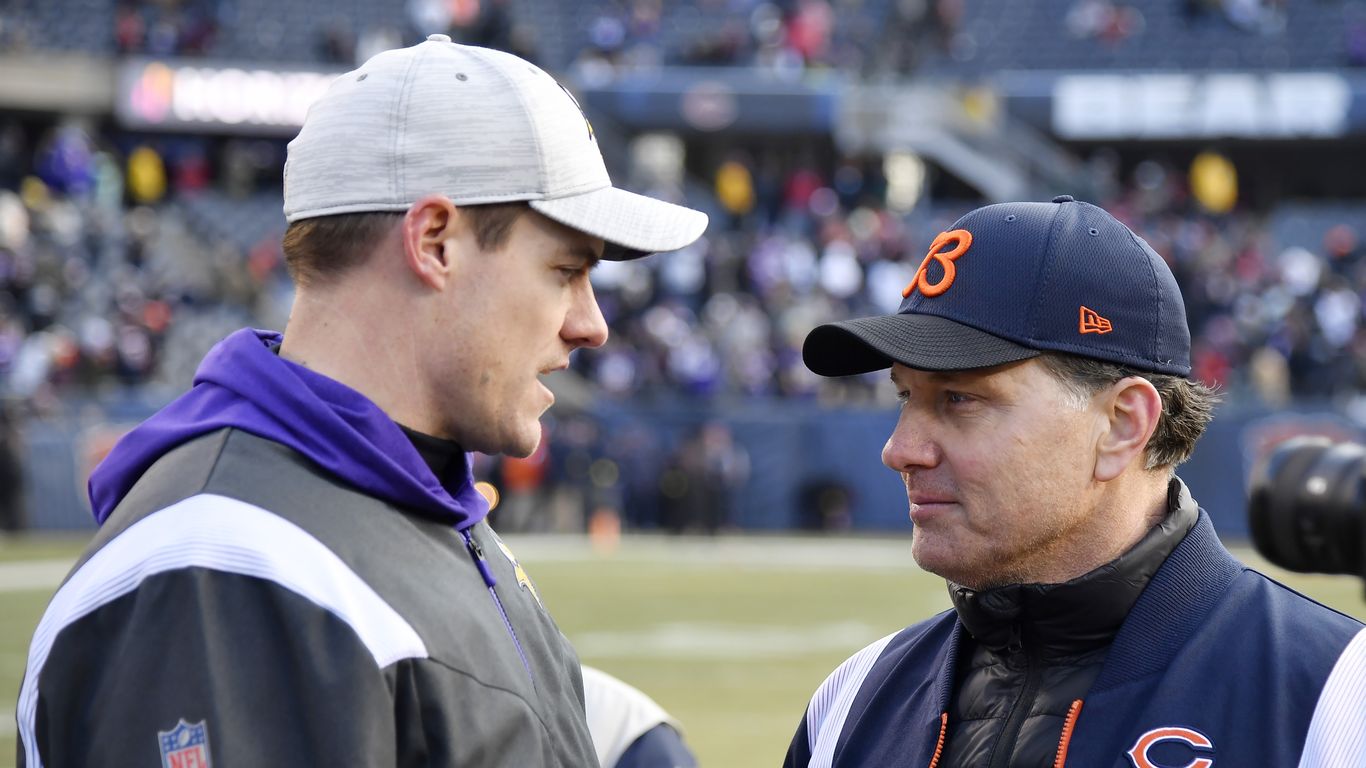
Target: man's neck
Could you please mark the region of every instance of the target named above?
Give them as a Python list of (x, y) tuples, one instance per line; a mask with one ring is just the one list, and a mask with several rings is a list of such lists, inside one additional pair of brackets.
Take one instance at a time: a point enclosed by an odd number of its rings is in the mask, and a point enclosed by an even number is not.
[(353, 287), (358, 281), (353, 280), (321, 290), (299, 289), (279, 352), (282, 357), (342, 383), (363, 394), (396, 421), (430, 433), (433, 429), (421, 418), (420, 381), (413, 338), (392, 307), (377, 290), (359, 290)]
[(1020, 562), (1016, 569), (1002, 569), (989, 587), (1020, 583), (1041, 584), (1058, 584), (1072, 580), (1118, 558), (1137, 544), (1168, 514), (1168, 475), (1145, 472), (1140, 476), (1111, 481), (1094, 501), (1084, 529), (1054, 540), (1044, 549), (1031, 552), (1027, 561)]

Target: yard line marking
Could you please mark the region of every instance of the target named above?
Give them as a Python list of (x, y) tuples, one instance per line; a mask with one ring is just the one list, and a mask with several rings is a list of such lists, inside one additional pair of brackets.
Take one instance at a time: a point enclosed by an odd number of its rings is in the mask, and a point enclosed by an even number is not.
[[(919, 570), (910, 555), (909, 538), (865, 539), (775, 536), (725, 536), (719, 537), (640, 535), (628, 535), (613, 552), (598, 551), (586, 536), (574, 534), (516, 534), (505, 537), (524, 563), (561, 563), (608, 562), (641, 563), (707, 568), (723, 565), (759, 570), (828, 570), (834, 568), (849, 570)], [(74, 564), (73, 560), (53, 558), (0, 563), (0, 593), (55, 590)]]
[(20, 561), (0, 564), (0, 593), (54, 590), (71, 569), (73, 561), (69, 559), (53, 559)]
[(779, 657), (796, 657), (833, 651), (852, 652), (887, 632), (862, 622), (845, 622), (791, 626), (682, 622), (671, 622), (631, 631), (592, 631), (573, 634), (570, 640), (581, 657), (696, 659), (771, 659)]
[(587, 537), (579, 535), (547, 534), (511, 534), (504, 537), (524, 563), (576, 563), (588, 561), (643, 563), (706, 567), (727, 565), (766, 570), (782, 569), (811, 570), (849, 569), (858, 570), (919, 570), (911, 556), (909, 536), (893, 536), (877, 539), (870, 538), (767, 536), (678, 537), (644, 534), (627, 535), (621, 539), (620, 546), (610, 551), (597, 550)]

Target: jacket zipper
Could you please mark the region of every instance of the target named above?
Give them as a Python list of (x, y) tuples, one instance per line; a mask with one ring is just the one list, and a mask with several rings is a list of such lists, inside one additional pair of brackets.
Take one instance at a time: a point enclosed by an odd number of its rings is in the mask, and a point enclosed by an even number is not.
[(495, 589), (497, 581), (490, 567), (487, 562), (482, 548), (467, 529), (460, 532), (473, 559), (503, 620), (504, 625), (510, 635), (522, 663), (534, 687), (535, 679), (525, 653), (506, 611)]
[(948, 720), (948, 711), (941, 713), (939, 734), (931, 761), (928, 768), (937, 768), (940, 759), (942, 755), (946, 736)]
[(1012, 638), (1007, 649), (1013, 653), (1023, 650), (1026, 655), (1026, 675), (1023, 689), (1007, 720), (991, 761), (991, 768), (1006, 768), (1014, 751), (1016, 741), (1040, 685), (1041, 675), (1032, 647), (1025, 647), (1022, 640), (1020, 627), (1017, 625), (1012, 628)]
[(1059, 745), (1056, 755), (1053, 768), (1065, 768), (1067, 753), (1072, 735), (1083, 704), (1083, 699), (1075, 699), (1071, 705), (1063, 727)]

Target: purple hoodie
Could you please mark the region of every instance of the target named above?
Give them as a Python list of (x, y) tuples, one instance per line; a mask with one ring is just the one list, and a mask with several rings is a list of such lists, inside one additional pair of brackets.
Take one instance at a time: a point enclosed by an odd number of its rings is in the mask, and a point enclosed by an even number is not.
[(443, 487), (401, 428), (369, 399), (345, 385), (278, 356), (270, 347), (280, 344), (281, 334), (242, 328), (216, 345), (202, 361), (189, 391), (124, 436), (91, 475), (88, 488), (94, 516), (101, 525), (147, 469), (169, 450), (198, 436), (230, 426), (292, 448), (347, 485), (379, 499), (448, 522), (462, 532), (485, 517), (489, 507), (475, 487), (467, 454), (464, 481), (453, 493)]

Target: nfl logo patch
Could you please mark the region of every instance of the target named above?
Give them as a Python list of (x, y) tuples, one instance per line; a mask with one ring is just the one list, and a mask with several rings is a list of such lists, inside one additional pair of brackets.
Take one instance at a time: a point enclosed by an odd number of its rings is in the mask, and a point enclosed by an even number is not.
[(210, 768), (206, 722), (202, 721), (192, 724), (180, 719), (176, 727), (168, 732), (157, 732), (162, 761), (162, 768)]

